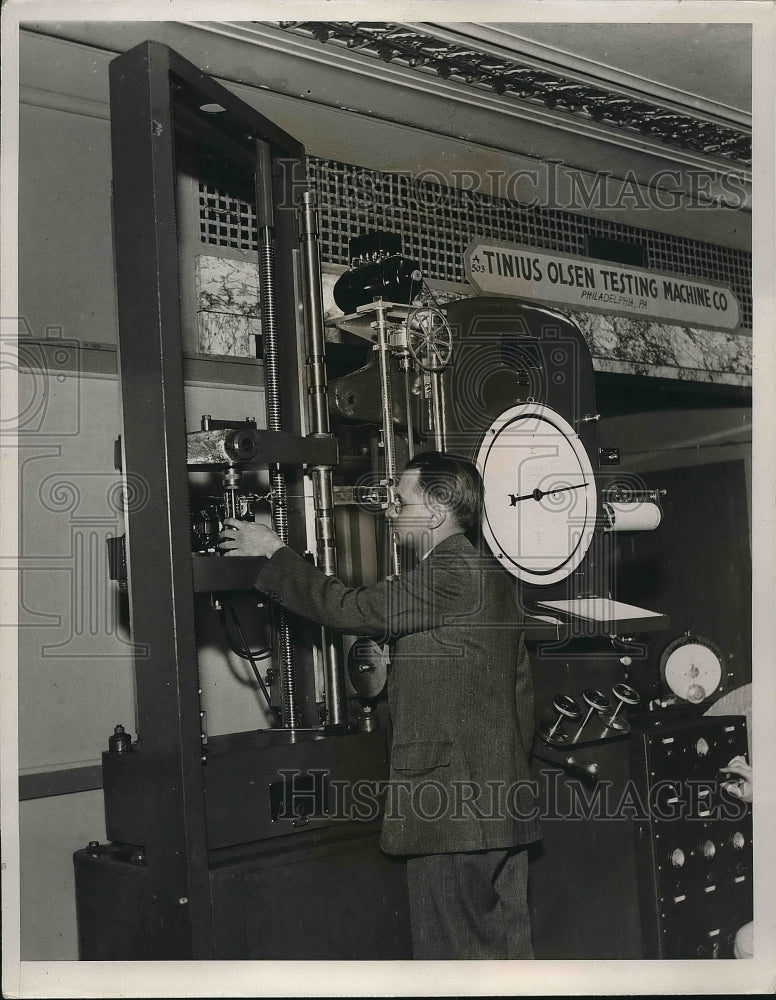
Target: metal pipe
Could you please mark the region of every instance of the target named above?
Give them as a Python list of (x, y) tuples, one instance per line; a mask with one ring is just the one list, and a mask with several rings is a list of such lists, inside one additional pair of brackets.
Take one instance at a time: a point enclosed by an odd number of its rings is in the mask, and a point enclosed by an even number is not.
[[(393, 503), (396, 484), (396, 468), (395, 445), (393, 422), (393, 409), (389, 362), (389, 347), (387, 337), (387, 326), (384, 305), (380, 301), (376, 310), (378, 339), (375, 348), (378, 355), (381, 396), (382, 436), (388, 502)], [(400, 572), (399, 555), (395, 532), (391, 528), (388, 533), (393, 576), (398, 576)]]
[[(306, 329), (309, 351), (306, 364), (312, 436), (330, 437), (325, 360), (325, 341), (318, 222), (314, 192), (308, 190), (302, 194), (299, 222)], [(317, 565), (325, 575), (334, 576), (337, 572), (334, 519), (334, 505), (331, 467), (323, 465), (311, 468), (315, 517)], [(343, 663), (340, 642), (330, 630), (323, 628), (321, 646), (327, 728), (338, 728), (348, 725)]]
[[(270, 149), (267, 143), (257, 140), (256, 202), (258, 230), (259, 291), (264, 349), (265, 392), (268, 427), (269, 431), (282, 431), (280, 383), (278, 359), (278, 336), (275, 294), (275, 267), (273, 231), (274, 219), (271, 188), (272, 166)], [(282, 716), (284, 728), (293, 729), (297, 727), (298, 721), (296, 690), (290, 632), (284, 608), (276, 606), (276, 616), (282, 700)], [(272, 526), (285, 544), (288, 540), (288, 501), (285, 477), (279, 467), (270, 468), (270, 483), (273, 500), (271, 510)]]
[(393, 430), (393, 411), (389, 363), (389, 347), (387, 339), (387, 327), (384, 306), (380, 302), (376, 311), (378, 337), (376, 348), (378, 356), (381, 392), (382, 431), (385, 465), (385, 471), (389, 492), (389, 499), (393, 499), (390, 494), (396, 482), (396, 471), (395, 444)]
[(318, 222), (314, 191), (307, 191), (303, 193), (299, 219), (300, 242), (302, 251), (305, 300), (305, 314), (309, 355), (307, 359), (312, 428), (313, 434), (329, 434), (329, 420), (326, 387), (324, 313)]
[(409, 369), (406, 363), (403, 368), (406, 408), (408, 452), (409, 459), (412, 460), (414, 456), (414, 442), (413, 411), (409, 374)]
[(439, 371), (430, 373), (435, 446), (438, 451), (444, 452), (446, 448), (446, 417), (444, 399), (441, 381), (443, 376)]

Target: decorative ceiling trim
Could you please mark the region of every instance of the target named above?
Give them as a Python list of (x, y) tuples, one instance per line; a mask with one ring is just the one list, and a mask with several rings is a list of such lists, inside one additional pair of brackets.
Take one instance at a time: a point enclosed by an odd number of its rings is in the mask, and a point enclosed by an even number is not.
[(285, 21), (278, 24), (284, 30), (325, 44), (331, 42), (374, 58), (431, 76), (464, 84), (479, 90), (537, 105), (609, 127), (629, 131), (671, 146), (748, 165), (752, 162), (751, 131), (739, 126), (720, 123), (637, 94), (630, 94), (566, 75), (536, 64), (536, 60), (495, 54), (440, 37), (431, 31), (419, 31), (417, 25), (377, 22), (329, 22)]
[[(690, 109), (695, 116), (747, 132), (751, 131), (752, 117), (750, 112), (623, 69), (523, 35), (514, 29), (515, 25), (469, 22), (463, 24), (426, 22), (406, 25), (437, 37), (469, 45), (474, 44), (483, 51), (507, 57), (519, 51), (521, 63), (538, 66), (604, 89), (631, 97), (638, 96), (649, 102), (684, 113)], [(616, 31), (619, 25), (610, 26)]]

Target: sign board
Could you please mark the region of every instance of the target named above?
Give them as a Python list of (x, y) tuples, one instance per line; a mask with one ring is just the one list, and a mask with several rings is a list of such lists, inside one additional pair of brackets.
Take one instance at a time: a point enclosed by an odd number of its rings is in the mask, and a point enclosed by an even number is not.
[(728, 287), (687, 277), (562, 253), (545, 251), (497, 240), (483, 240), (469, 245), (464, 254), (464, 266), (467, 279), (479, 294), (517, 297), (558, 307), (612, 313), (653, 321), (734, 331), (739, 324), (739, 302)]

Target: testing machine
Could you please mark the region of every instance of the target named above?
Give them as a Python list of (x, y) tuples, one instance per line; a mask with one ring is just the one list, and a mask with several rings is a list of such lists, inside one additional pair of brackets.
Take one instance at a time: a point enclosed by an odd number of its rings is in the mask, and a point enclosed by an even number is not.
[[(566, 315), (509, 298), (440, 299), (394, 233), (367, 233), (351, 242), (350, 266), (335, 285), (336, 326), (326, 327), (315, 197), (306, 184), (304, 149), (296, 140), (168, 48), (148, 42), (113, 60), (110, 71), (114, 217), (123, 431), (117, 457), (122, 476), (146, 483), (143, 505), (127, 504), (125, 535), (111, 543), (112, 575), (128, 592), (137, 698), (136, 736), (118, 725), (102, 758), (108, 844), (92, 843), (75, 853), (80, 952), (83, 959), (174, 958), (401, 958), (410, 956), (403, 868), (378, 850), (379, 810), (360, 814), (338, 798), (359, 783), (387, 777), (387, 722), (381, 700), (389, 652), (358, 636), (342, 637), (303, 622), (252, 589), (259, 562), (219, 556), (217, 537), (225, 516), (264, 518), (323, 571), (359, 584), (402, 570), (402, 561), (382, 518), (405, 462), (420, 450), (449, 450), (477, 462), (487, 490), (482, 538), (520, 589), (534, 662), (539, 713), (535, 758), (538, 776), (556, 775), (560, 799), (611, 778), (638, 781), (646, 798), (655, 773), (678, 782), (677, 766), (700, 761), (701, 738), (714, 761), (743, 748), (740, 719), (699, 733), (697, 721), (667, 729), (626, 715), (640, 700), (624, 668), (641, 635), (667, 629), (667, 615), (617, 600), (617, 533), (658, 527), (664, 490), (607, 469), (607, 449), (598, 447), (595, 381), (589, 349), (578, 327)], [(746, 916), (750, 850), (748, 817), (737, 815), (735, 831), (701, 818), (697, 830), (638, 817), (615, 852), (627, 860), (638, 846), (638, 864), (608, 881), (599, 860), (612, 855), (611, 826), (589, 817), (546, 825), (544, 848), (534, 862), (534, 924), (538, 957), (637, 957), (727, 953), (733, 921)], [(202, 148), (228, 158), (248, 184), (256, 237), (264, 400), (253, 414), (186, 414), (176, 188)], [(207, 618), (219, 621), (228, 648), (249, 663), (265, 708), (263, 722), (251, 731), (208, 736), (197, 664), (197, 634)], [(603, 946), (579, 905), (569, 905), (569, 866), (599, 875), (574, 898), (613, 914), (641, 914)], [(685, 696), (709, 680), (686, 679), (685, 654), (672, 650), (663, 672)], [(260, 650), (238, 607), (248, 597), (264, 618), (266, 639)], [(692, 938), (680, 916), (692, 907), (700, 938)], [(560, 684), (588, 685), (578, 700), (554, 689)], [(708, 900), (727, 899), (727, 924)], [(606, 648), (608, 668), (590, 673)]]

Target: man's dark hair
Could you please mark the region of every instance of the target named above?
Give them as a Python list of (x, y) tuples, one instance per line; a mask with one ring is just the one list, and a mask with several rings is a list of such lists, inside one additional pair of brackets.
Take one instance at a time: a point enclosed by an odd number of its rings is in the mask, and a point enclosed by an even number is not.
[(419, 453), (407, 464), (406, 469), (419, 471), (418, 483), (424, 495), (452, 512), (460, 527), (466, 530), (478, 524), (482, 515), (484, 491), (482, 479), (475, 465), (460, 457), (435, 451)]

